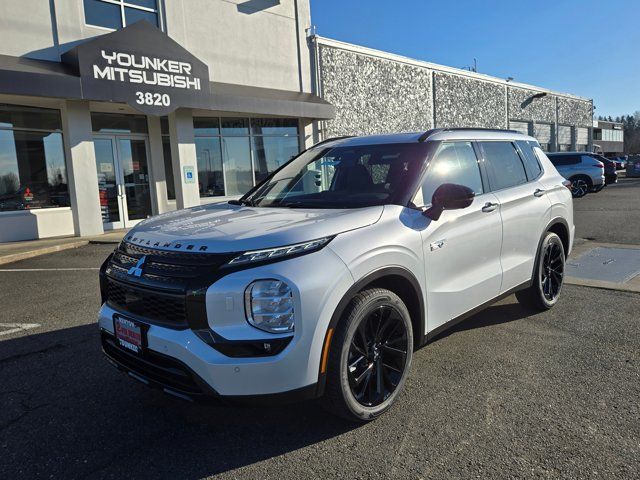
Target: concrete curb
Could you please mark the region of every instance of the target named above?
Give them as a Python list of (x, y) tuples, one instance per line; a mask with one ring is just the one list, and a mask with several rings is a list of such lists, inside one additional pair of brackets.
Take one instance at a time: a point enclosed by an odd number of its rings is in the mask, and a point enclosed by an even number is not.
[(4, 255), (0, 256), (0, 265), (1, 265), (35, 257), (57, 252), (81, 247), (89, 244), (89, 240), (76, 240), (78, 241), (64, 243), (22, 252)]

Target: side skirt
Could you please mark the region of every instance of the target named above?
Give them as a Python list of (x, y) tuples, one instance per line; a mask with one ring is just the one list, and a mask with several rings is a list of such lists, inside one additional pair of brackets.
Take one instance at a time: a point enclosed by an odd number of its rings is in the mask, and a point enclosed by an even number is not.
[(502, 293), (496, 297), (453, 319), (445, 323), (426, 334), (423, 338), (422, 346), (424, 346), (440, 334), (488, 307), (494, 303), (503, 299), (520, 290), (526, 289), (531, 286), (533, 280), (529, 280), (509, 290)]

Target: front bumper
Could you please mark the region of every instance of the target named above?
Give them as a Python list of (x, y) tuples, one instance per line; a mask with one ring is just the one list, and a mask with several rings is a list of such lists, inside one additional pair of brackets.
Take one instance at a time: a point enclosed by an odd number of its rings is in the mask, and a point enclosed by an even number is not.
[[(220, 279), (210, 286), (206, 294), (207, 321), (210, 331), (230, 341), (267, 341), (277, 337), (250, 326), (245, 319), (242, 297), (246, 286), (256, 279), (265, 278), (283, 279), (293, 287), (295, 292), (296, 326), (292, 339), (282, 351), (272, 356), (231, 357), (214, 348), (189, 328), (177, 329), (152, 323), (129, 313), (118, 311), (106, 303), (101, 307), (98, 320), (105, 354), (113, 363), (139, 380), (188, 397), (219, 396), (236, 398), (281, 396), (298, 399), (318, 395), (315, 386), (318, 382), (321, 353), (327, 327), (334, 311), (345, 292), (352, 286), (353, 280), (344, 263), (328, 247), (318, 252), (288, 260), (232, 273)], [(123, 315), (147, 324), (146, 335), (147, 343), (143, 360), (126, 352), (114, 344), (114, 315)]]

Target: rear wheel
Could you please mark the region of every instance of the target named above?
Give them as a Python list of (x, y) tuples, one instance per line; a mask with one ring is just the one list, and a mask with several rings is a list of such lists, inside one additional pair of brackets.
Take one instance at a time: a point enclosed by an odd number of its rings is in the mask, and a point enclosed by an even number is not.
[(337, 327), (331, 343), (328, 362), (325, 395), (322, 400), (324, 405), (329, 411), (352, 421), (363, 422), (373, 420), (383, 413), (393, 404), (403, 387), (411, 364), (413, 342), (412, 327), (409, 312), (400, 298), (389, 290), (375, 288), (358, 293), (351, 301)]
[(571, 193), (574, 198), (579, 198), (584, 196), (588, 193), (591, 188), (591, 181), (588, 177), (582, 176), (577, 176), (569, 179), (571, 182)]
[(542, 311), (552, 308), (558, 301), (563, 285), (565, 266), (565, 253), (563, 244), (559, 236), (552, 232), (548, 232), (543, 240), (536, 263), (532, 284), (529, 288), (516, 292), (516, 297), (520, 303), (530, 308)]

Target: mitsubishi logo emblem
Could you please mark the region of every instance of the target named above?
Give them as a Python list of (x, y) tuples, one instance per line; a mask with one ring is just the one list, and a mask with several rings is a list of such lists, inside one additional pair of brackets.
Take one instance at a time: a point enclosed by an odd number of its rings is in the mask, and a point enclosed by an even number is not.
[(128, 275), (132, 275), (136, 277), (141, 277), (143, 273), (143, 272), (142, 268), (146, 260), (146, 256), (142, 256), (138, 261), (135, 266), (130, 268), (128, 271)]

